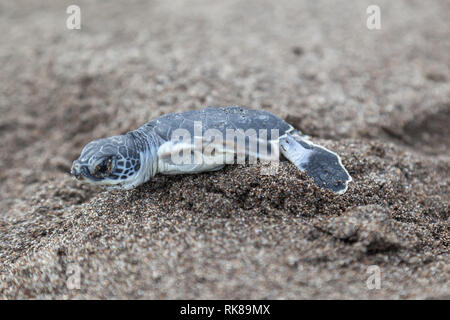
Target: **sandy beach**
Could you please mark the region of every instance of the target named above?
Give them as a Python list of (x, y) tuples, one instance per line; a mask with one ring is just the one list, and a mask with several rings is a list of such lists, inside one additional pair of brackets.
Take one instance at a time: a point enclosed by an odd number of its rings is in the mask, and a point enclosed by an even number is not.
[[(450, 117), (450, 1), (376, 1), (381, 10), (381, 30), (369, 30), (366, 25), (368, 1), (177, 1), (77, 2), (81, 10), (81, 30), (68, 30), (66, 25), (68, 1), (42, 2), (17, 0), (0, 2), (0, 205), (0, 299), (450, 299), (449, 227)], [(131, 191), (109, 191), (80, 183), (70, 176), (70, 166), (86, 143), (99, 138), (123, 134), (160, 115), (206, 107), (236, 105), (270, 111), (295, 126), (315, 141), (340, 154), (353, 180), (344, 196), (319, 189), (288, 161), (281, 161), (277, 175), (262, 175), (260, 166), (229, 165), (221, 171), (181, 176), (159, 176)], [(379, 270), (379, 288), (370, 287), (372, 271)]]

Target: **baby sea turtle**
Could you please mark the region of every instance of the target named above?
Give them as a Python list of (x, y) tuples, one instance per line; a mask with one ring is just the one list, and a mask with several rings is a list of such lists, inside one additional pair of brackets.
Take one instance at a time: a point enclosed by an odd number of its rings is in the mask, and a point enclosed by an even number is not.
[(218, 170), (238, 159), (256, 158), (263, 160), (278, 158), (280, 153), (302, 171), (306, 172), (314, 181), (319, 186), (340, 194), (346, 192), (348, 183), (352, 180), (337, 154), (311, 142), (291, 125), (267, 111), (246, 109), (242, 107), (233, 106), (231, 107), (210, 107), (203, 109), (163, 115), (126, 134), (92, 141), (85, 146), (79, 158), (73, 162), (71, 174), (78, 179), (93, 184), (104, 185), (110, 188), (131, 189), (147, 181), (158, 173), (165, 174), (184, 174)]

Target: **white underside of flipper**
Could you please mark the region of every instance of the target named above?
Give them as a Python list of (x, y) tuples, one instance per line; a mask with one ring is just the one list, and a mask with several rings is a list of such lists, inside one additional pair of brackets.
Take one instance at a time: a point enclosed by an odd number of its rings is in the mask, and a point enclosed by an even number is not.
[(158, 173), (169, 175), (184, 174), (193, 174), (208, 171), (213, 171), (218, 170), (224, 167), (222, 159), (224, 155), (218, 152), (213, 155), (207, 155), (198, 150), (190, 143), (172, 141), (168, 141), (159, 147), (157, 159), (158, 159)]
[(259, 153), (258, 148), (266, 148), (266, 150), (275, 150), (276, 161), (278, 161), (279, 155), (279, 150), (278, 141), (269, 141), (270, 147), (266, 141), (257, 140), (254, 145), (255, 147), (243, 144), (243, 146), (239, 143), (223, 141), (216, 142), (209, 139), (199, 141), (198, 145), (189, 142), (177, 141), (169, 141), (163, 144), (159, 147), (157, 155), (158, 163), (158, 173), (171, 175), (178, 174), (190, 174), (202, 172), (219, 170), (228, 164), (243, 164), (247, 163), (254, 164), (259, 160), (266, 161), (273, 161), (274, 155), (269, 152)]

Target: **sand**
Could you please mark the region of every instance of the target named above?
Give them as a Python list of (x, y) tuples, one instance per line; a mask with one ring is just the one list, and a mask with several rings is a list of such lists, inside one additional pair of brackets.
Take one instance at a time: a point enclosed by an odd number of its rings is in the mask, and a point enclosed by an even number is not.
[[(82, 30), (66, 29), (66, 1), (43, 3), (19, 0), (0, 3), (0, 265), (0, 298), (67, 299), (105, 298), (194, 299), (450, 299), (449, 235), (450, 97), (450, 1), (376, 1), (381, 9), (381, 31), (365, 28), (367, 1), (182, 1), (129, 1), (125, 4), (78, 1), (82, 14)], [(239, 105), (267, 110), (289, 121), (316, 141), (339, 153), (354, 180), (346, 194), (338, 196), (319, 189), (289, 162), (281, 161), (278, 175), (262, 175), (260, 166), (229, 166), (218, 172), (173, 177), (159, 176), (134, 190), (112, 192), (80, 184), (69, 176), (70, 166), (85, 144), (94, 139), (124, 133), (162, 114), (200, 108), (210, 105)], [(380, 272), (380, 288), (374, 287), (373, 272)]]

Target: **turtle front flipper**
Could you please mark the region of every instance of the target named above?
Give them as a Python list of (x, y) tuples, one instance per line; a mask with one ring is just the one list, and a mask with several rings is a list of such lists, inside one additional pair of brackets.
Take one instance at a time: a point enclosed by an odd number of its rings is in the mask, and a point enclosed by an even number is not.
[(298, 167), (301, 171), (305, 171), (310, 177), (314, 179), (315, 184), (323, 188), (329, 189), (338, 194), (342, 194), (347, 190), (348, 184), (352, 179), (343, 165), (339, 156), (335, 153), (305, 140), (301, 137), (296, 135), (287, 134), (280, 138), (280, 152), (291, 162)]

